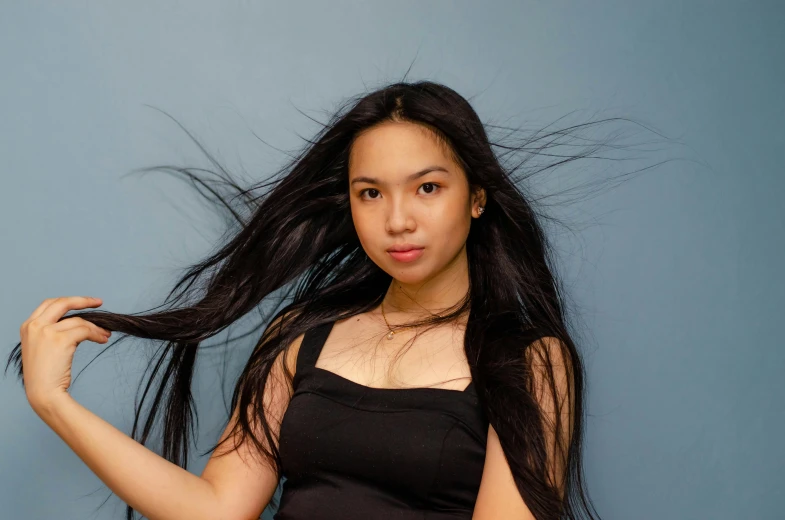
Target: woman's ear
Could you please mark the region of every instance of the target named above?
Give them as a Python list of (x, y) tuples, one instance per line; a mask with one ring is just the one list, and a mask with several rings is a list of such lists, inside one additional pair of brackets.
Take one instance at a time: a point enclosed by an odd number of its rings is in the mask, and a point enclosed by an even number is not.
[(487, 201), (485, 189), (481, 187), (478, 187), (473, 190), (472, 195), (472, 202), (471, 213), (473, 218), (479, 218), (484, 210)]

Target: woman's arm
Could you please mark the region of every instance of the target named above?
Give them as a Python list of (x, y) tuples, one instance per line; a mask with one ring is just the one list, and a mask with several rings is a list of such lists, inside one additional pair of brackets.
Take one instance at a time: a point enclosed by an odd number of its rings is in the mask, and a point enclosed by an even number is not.
[[(245, 520), (259, 517), (278, 485), (278, 476), (268, 464), (259, 462), (260, 457), (251, 456), (250, 443), (244, 443), (237, 450), (219, 457), (214, 452), (201, 478), (158, 455), (79, 404), (66, 391), (70, 384), (70, 371), (73, 354), (78, 344), (86, 339), (102, 343), (107, 341), (108, 333), (91, 323), (76, 317), (56, 321), (69, 309), (98, 306), (100, 300), (73, 297), (46, 300), (21, 327), (25, 388), (30, 406), (116, 495), (150, 520), (202, 519), (219, 520)], [(290, 387), (284, 383), (282, 351), (276, 360), (265, 390), (266, 418), (276, 433), (291, 396)], [(223, 436), (228, 434), (238, 413), (236, 409)], [(289, 369), (294, 372), (295, 355), (287, 358)], [(300, 337), (295, 343), (295, 352), (299, 347)]]
[(34, 410), (65, 442), (106, 485), (125, 502), (151, 520), (186, 519), (226, 519), (219, 496), (211, 483), (170, 462), (147, 448), (82, 406), (66, 392), (43, 403), (30, 402)]
[[(228, 448), (234, 448), (235, 440), (230, 439), (226, 444), (218, 447), (203, 470), (202, 477), (212, 483), (222, 502), (228, 518), (249, 519), (258, 519), (270, 501), (280, 481), (280, 476), (269, 465), (258, 461), (262, 454), (257, 452), (250, 439), (243, 443), (235, 450), (227, 454)], [(290, 400), (292, 388), (285, 378), (283, 352), (279, 353), (266, 383), (263, 398), (265, 416), (274, 438), (278, 438), (280, 433), (280, 425)], [(286, 358), (286, 364), (290, 373), (294, 375), (296, 368), (296, 358), (303, 338), (302, 334), (290, 344)], [(255, 436), (270, 450), (269, 446), (260, 426), (252, 424)], [(238, 413), (237, 408), (221, 438), (221, 442), (231, 434), (232, 426), (236, 421)]]
[(514, 480), (513, 476), (502, 449), (497, 435), (493, 427), (489, 426), (486, 455), (480, 487), (471, 520), (536, 520), (523, 500)]
[[(529, 362), (534, 374), (533, 393), (543, 415), (543, 427), (546, 433), (547, 464), (549, 472), (548, 479), (553, 483), (563, 499), (566, 464), (566, 453), (573, 430), (574, 397), (571, 365), (565, 354), (557, 337), (545, 337), (537, 348), (528, 349)], [(476, 520), (535, 520), (534, 516), (522, 498), (494, 428), (489, 426), (485, 463), (479, 491), (472, 518)]]
[[(125, 502), (151, 520), (199, 519), (220, 520), (238, 520), (257, 519), (271, 499), (279, 483), (279, 475), (266, 464), (259, 462), (250, 442), (243, 443), (237, 450), (225, 454), (220, 448), (213, 454), (200, 477), (170, 462), (136, 441), (78, 403), (67, 393), (58, 393), (55, 398), (40, 402), (31, 401), (34, 410), (66, 443), (107, 486)], [(265, 402), (268, 411), (267, 419), (273, 432), (278, 435), (280, 422), (288, 405), (289, 397), (282, 369), (283, 357), (280, 353), (266, 385)], [(294, 374), (294, 362), (302, 336), (292, 344), (294, 355), (288, 356), (290, 370)], [(222, 440), (227, 437), (238, 414), (235, 409), (232, 419), (222, 435)], [(257, 437), (264, 439), (260, 429)]]

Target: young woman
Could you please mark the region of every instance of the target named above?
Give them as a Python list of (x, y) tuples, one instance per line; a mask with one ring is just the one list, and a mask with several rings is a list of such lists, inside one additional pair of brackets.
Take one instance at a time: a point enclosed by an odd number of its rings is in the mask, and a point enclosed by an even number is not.
[[(568, 330), (562, 290), (552, 267), (551, 250), (531, 199), (500, 161), (510, 150), (496, 156), (478, 116), (465, 99), (445, 86), (430, 82), (399, 82), (350, 102), (273, 183), (240, 190), (223, 169), (220, 182), (180, 170), (217, 198), (236, 220), (239, 228), (215, 254), (191, 268), (165, 301), (168, 308), (143, 315), (125, 315), (95, 310), (66, 315), (68, 311), (100, 307), (98, 298), (66, 297), (45, 300), (21, 326), (21, 341), (8, 361), (17, 363), (31, 407), (129, 507), (151, 519), (257, 519), (285, 478), (276, 520), (363, 519), (523, 519), (596, 518), (582, 482), (581, 451), (584, 383), (582, 361)], [(231, 417), (201, 476), (185, 471), (192, 424), (191, 380), (199, 345), (256, 308), (270, 296), (285, 302), (259, 339), (234, 389)], [(71, 360), (80, 341), (108, 342), (111, 332), (162, 341), (130, 437), (78, 404), (69, 394)], [(543, 151), (567, 132), (563, 129), (538, 134), (514, 151)], [(163, 407), (163, 457), (144, 446)], [(138, 436), (142, 403), (151, 398), (151, 408)], [(232, 202), (218, 193), (228, 185), (237, 191)], [(260, 196), (252, 193), (262, 186), (270, 188)]]

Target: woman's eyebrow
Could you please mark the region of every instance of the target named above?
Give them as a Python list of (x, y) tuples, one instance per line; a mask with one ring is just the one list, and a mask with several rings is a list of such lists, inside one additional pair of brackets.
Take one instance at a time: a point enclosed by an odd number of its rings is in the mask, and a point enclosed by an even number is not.
[[(440, 171), (449, 174), (448, 170), (441, 166), (436, 165), (430, 166), (422, 170), (409, 175), (406, 179), (406, 182), (409, 182), (425, 175), (428, 173), (435, 171)], [(361, 176), (353, 179), (350, 184), (353, 185), (357, 183), (382, 184), (386, 183), (375, 178), (365, 176)]]

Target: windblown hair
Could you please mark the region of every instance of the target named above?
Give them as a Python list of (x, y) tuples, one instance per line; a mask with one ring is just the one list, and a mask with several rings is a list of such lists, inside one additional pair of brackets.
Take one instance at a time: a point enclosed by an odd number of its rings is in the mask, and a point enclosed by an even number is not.
[[(262, 393), (277, 359), (299, 335), (320, 324), (366, 312), (379, 305), (393, 279), (364, 253), (349, 213), (348, 154), (357, 135), (387, 121), (405, 121), (424, 126), (445, 146), (465, 172), (471, 187), (484, 187), (488, 199), (482, 218), (473, 219), (466, 244), (470, 282), (467, 296), (453, 312), (420, 323), (446, 323), (467, 314), (464, 347), (481, 406), (499, 438), (521, 497), (538, 520), (597, 518), (584, 485), (581, 459), (584, 422), (584, 367), (568, 326), (564, 291), (557, 276), (553, 249), (544, 232), (544, 219), (522, 180), (578, 159), (589, 158), (606, 143), (576, 136), (577, 132), (621, 118), (610, 118), (564, 128), (538, 130), (518, 144), (492, 144), (478, 115), (468, 101), (449, 87), (429, 81), (411, 82), (401, 81), (352, 99), (338, 109), (312, 142), (268, 180), (244, 190), (226, 169), (211, 158), (217, 171), (159, 166), (142, 170), (164, 169), (185, 177), (232, 218), (233, 230), (211, 256), (190, 267), (167, 296), (163, 304), (143, 314), (121, 314), (100, 310), (71, 313), (99, 326), (129, 336), (161, 341), (148, 367), (149, 376), (137, 404), (131, 436), (143, 444), (149, 441), (155, 424), (162, 419), (162, 456), (186, 468), (195, 416), (191, 382), (200, 345), (251, 312), (260, 310), (265, 299), (279, 297), (279, 306), (253, 349), (234, 389), (230, 408), (241, 410), (234, 427), (241, 439), (253, 442), (259, 454), (282, 475), (278, 441), (266, 419)], [(21, 379), (21, 344), (15, 345), (5, 369), (14, 363)], [(555, 413), (544, 413), (541, 402), (556, 402)], [(263, 439), (253, 433), (255, 424), (262, 424)], [(134, 510), (127, 505), (127, 519), (134, 519)], [(570, 147), (581, 150), (570, 155), (561, 152)], [(546, 335), (558, 342), (534, 341)]]

